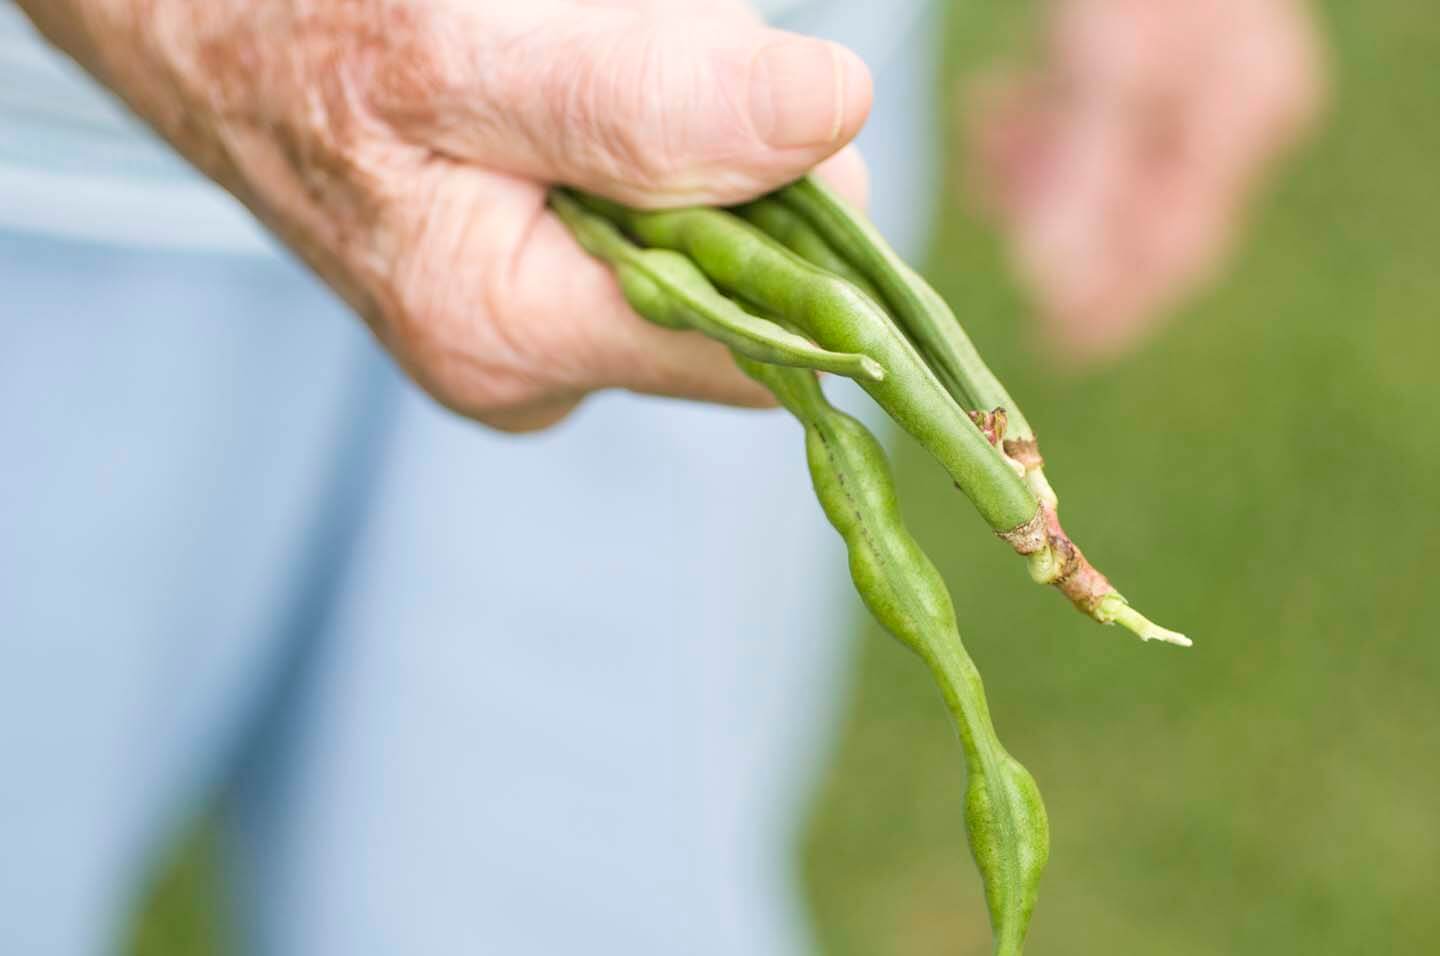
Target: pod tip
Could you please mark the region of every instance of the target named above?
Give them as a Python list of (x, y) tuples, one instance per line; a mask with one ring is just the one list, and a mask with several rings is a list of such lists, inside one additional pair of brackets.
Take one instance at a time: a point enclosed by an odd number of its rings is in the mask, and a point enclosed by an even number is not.
[(1141, 638), (1143, 642), (1158, 641), (1184, 647), (1193, 647), (1193, 641), (1184, 634), (1168, 629), (1156, 624), (1129, 605), (1121, 595), (1112, 592), (1103, 599), (1095, 613), (1095, 617), (1103, 623), (1121, 625)]

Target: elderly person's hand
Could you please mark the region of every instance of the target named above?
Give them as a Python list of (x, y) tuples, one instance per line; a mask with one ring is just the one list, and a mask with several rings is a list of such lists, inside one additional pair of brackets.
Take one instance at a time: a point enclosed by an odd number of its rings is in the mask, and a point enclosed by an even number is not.
[(982, 186), (1053, 343), (1071, 357), (1095, 356), (1120, 350), (1210, 275), (1228, 244), (1248, 194), (1267, 164), (1294, 140), (1316, 113), (1322, 87), (1319, 49), (1302, 0), (1052, 0), (1050, 32), (1042, 63), (1033, 73), (990, 86), (976, 113)]
[[(420, 384), (447, 406), (498, 428), (530, 430), (556, 421), (593, 390), (610, 387), (746, 405), (768, 404), (765, 393), (736, 370), (724, 350), (696, 335), (653, 328), (627, 310), (608, 272), (581, 252), (543, 204), (547, 183), (569, 183), (625, 202), (652, 205), (739, 201), (790, 180), (840, 151), (862, 126), (872, 97), (868, 72), (853, 54), (833, 44), (768, 29), (740, 2), (588, 0), (21, 0), (41, 29), (119, 94), (198, 168), (230, 190), (364, 316), (378, 338)], [(836, 184), (853, 196), (863, 191), (863, 170), (848, 149), (827, 165)]]

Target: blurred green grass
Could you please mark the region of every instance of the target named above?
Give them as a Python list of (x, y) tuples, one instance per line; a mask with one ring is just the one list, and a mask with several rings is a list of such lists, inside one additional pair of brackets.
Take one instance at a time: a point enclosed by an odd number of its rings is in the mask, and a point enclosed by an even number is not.
[[(1126, 362), (1084, 378), (1057, 377), (1023, 345), (1022, 310), (992, 239), (962, 211), (953, 186), (928, 270), (1026, 406), (1041, 432), (1072, 534), (1140, 607), (1198, 639), (1192, 651), (1140, 645), (1122, 631), (1097, 628), (1031, 584), (921, 453), (904, 446), (898, 460), (908, 512), (951, 583), (969, 647), (986, 676), (996, 720), (1005, 742), (1042, 783), (1055, 840), (1029, 950), (1037, 954), (1422, 954), (1440, 937), (1440, 644), (1440, 597), (1433, 579), (1440, 556), (1440, 373), (1440, 83), (1440, 17), (1422, 0), (1323, 4), (1335, 56), (1336, 91), (1328, 126), (1269, 193), (1225, 282)], [(816, 921), (826, 956), (967, 956), (989, 952), (983, 904), (963, 840), (959, 750), (926, 674), (899, 646), (871, 630), (860, 646), (853, 699), (802, 853)], [(210, 841), (190, 840), (157, 879), (128, 948), (138, 956), (200, 956), (213, 951), (219, 915)], [(949, 82), (990, 59), (1032, 4), (957, 3), (949, 20)]]
[[(1138, 606), (1197, 638), (1193, 651), (1140, 645), (1122, 631), (1093, 627), (1055, 596), (1037, 593), (921, 453), (907, 445), (898, 456), (907, 511), (952, 586), (968, 645), (986, 677), (1001, 737), (1041, 782), (1055, 839), (1029, 946), (1034, 954), (1364, 954), (1430, 951), (1440, 934), (1440, 602), (1433, 576), (1440, 556), (1440, 373), (1440, 83), (1440, 17), (1424, 2), (1325, 3), (1321, 9), (1334, 50), (1335, 95), (1327, 127), (1268, 194), (1225, 281), (1132, 358), (1087, 378), (1057, 376), (1024, 345), (1023, 304), (1008, 283), (997, 247), (951, 194), (928, 268), (1037, 424), (1072, 534)], [(872, 628), (861, 648), (852, 707), (804, 849), (805, 868), (824, 951), (831, 956), (988, 953), (984, 910), (961, 831), (962, 778), (956, 744), (922, 667)], [(995, 56), (988, 38), (1010, 34), (1028, 5), (956, 4), (949, 29), (951, 82)]]

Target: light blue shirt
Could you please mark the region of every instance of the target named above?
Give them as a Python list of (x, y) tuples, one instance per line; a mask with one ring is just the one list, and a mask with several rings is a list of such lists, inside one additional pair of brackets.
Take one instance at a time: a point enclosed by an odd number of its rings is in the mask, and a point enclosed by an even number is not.
[(0, 228), (131, 244), (193, 247), (260, 253), (271, 247), (264, 232), (239, 202), (198, 175), (123, 106), (72, 61), (46, 44), (18, 8), (0, 0)]

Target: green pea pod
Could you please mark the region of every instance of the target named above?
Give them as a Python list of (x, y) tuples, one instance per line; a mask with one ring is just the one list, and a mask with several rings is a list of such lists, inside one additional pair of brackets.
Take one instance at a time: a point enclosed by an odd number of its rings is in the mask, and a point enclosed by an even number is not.
[[(993, 443), (1002, 450), (1042, 506), (1032, 525), (1001, 535), (1029, 560), (1031, 576), (1038, 582), (1055, 586), (1081, 611), (1101, 623), (1119, 623), (1142, 638), (1189, 646), (1186, 636), (1156, 625), (1129, 605), (1064, 532), (1058, 520), (1058, 498), (1046, 477), (1034, 430), (1011, 395), (985, 363), (946, 301), (901, 259), (867, 219), (811, 175), (780, 189), (762, 202), (776, 201), (808, 224), (816, 236), (797, 241), (804, 255), (823, 245), (830, 251), (821, 258), (839, 257), (878, 289), (881, 301), (916, 344), (955, 401), (974, 412)], [(773, 216), (768, 222), (782, 229), (793, 239), (805, 231), (800, 226)]]
[(775, 192), (772, 197), (808, 222), (824, 241), (879, 290), (880, 300), (914, 339), (935, 367), (942, 370), (961, 392), (953, 396), (967, 408), (982, 411), (1004, 408), (1008, 418), (1008, 434), (1013, 438), (1034, 438), (1033, 430), (1012, 397), (982, 359), (974, 345), (946, 302), (892, 249), (867, 218), (813, 177), (807, 176)]
[(645, 250), (631, 244), (609, 221), (586, 210), (562, 192), (555, 191), (549, 201), (585, 249), (610, 264), (615, 271), (625, 297), (641, 316), (663, 326), (676, 329), (694, 329), (757, 361), (828, 372), (874, 383), (885, 379), (885, 372), (879, 363), (865, 355), (828, 351), (775, 323), (750, 314), (714, 289), (700, 270), (684, 256), (665, 250)]
[(808, 461), (815, 492), (830, 521), (845, 540), (855, 587), (878, 622), (926, 661), (942, 691), (965, 750), (968, 772), (964, 814), (971, 848), (983, 881), (998, 956), (1019, 956), (1050, 850), (1048, 824), (1040, 793), (1031, 775), (1000, 744), (988, 711), (982, 681), (959, 636), (953, 605), (942, 577), (902, 522), (893, 480), (882, 446), (860, 422), (829, 405), (813, 375), (736, 359), (743, 370), (768, 387), (804, 426)]
[(627, 301), (657, 301), (662, 307), (649, 313), (663, 324), (698, 330), (745, 356), (762, 362), (834, 373), (862, 381), (881, 382), (886, 374), (878, 362), (862, 354), (828, 351), (766, 319), (755, 316), (718, 293), (693, 263), (683, 255), (666, 250), (643, 251), (635, 261), (617, 265), (617, 274)]
[(808, 262), (848, 281), (876, 303), (884, 301), (879, 291), (864, 274), (853, 266), (803, 217), (776, 198), (763, 197), (732, 208), (732, 211)]
[[(863, 272), (854, 265), (807, 219), (789, 205), (770, 195), (733, 208), (734, 212), (806, 261), (846, 280), (866, 294), (874, 302), (888, 308), (885, 297)], [(936, 362), (920, 341), (902, 323), (901, 328), (917, 346), (933, 372), (953, 398), (966, 410), (986, 408), (973, 398), (962, 382), (955, 378), (947, 366)]]
[(864, 389), (938, 460), (992, 528), (1004, 535), (1033, 525), (1040, 511), (1037, 499), (1005, 458), (995, 449), (938, 380), (916, 348), (895, 325), (885, 311), (849, 282), (809, 263), (744, 220), (723, 210), (697, 207), (644, 212), (580, 193), (580, 202), (618, 224), (645, 244), (686, 254), (718, 287), (759, 307), (761, 312), (797, 326), (827, 349), (870, 355), (887, 370), (885, 381), (859, 381)]

